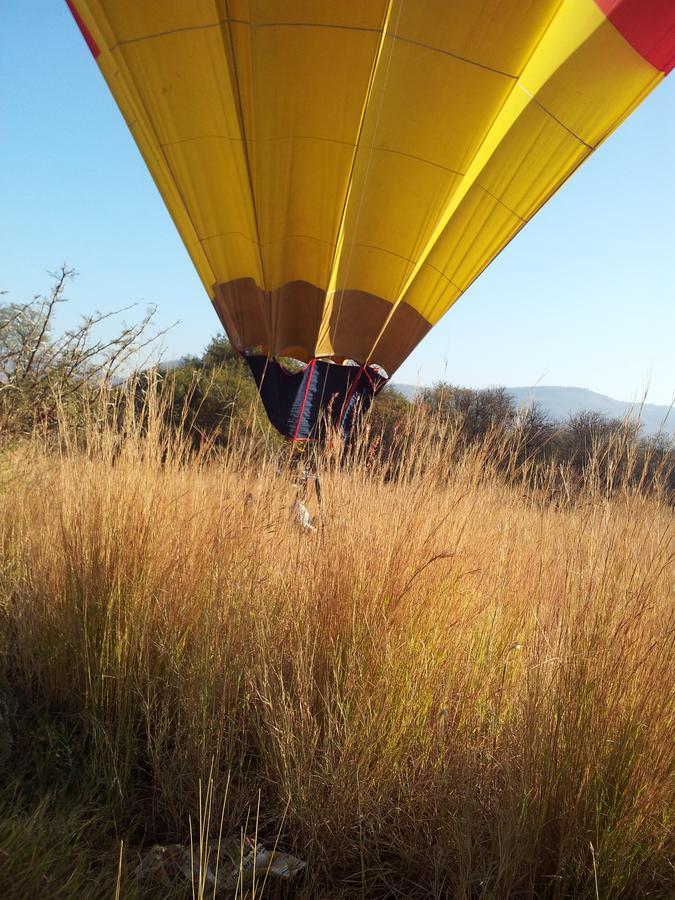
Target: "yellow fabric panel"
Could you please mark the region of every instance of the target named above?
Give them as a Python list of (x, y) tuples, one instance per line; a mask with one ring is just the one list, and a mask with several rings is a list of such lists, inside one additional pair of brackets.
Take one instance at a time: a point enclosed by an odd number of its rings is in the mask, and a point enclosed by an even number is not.
[[(335, 243), (338, 217), (348, 182), (348, 174), (355, 148), (346, 144), (308, 138), (287, 138), (277, 140), (256, 142), (253, 150), (256, 202), (262, 243), (279, 240), (287, 236), (298, 234), (311, 236), (317, 240)], [(274, 277), (267, 271), (267, 278), (274, 282)]]
[[(454, 303), (462, 294), (462, 290), (452, 283), (448, 277), (428, 263), (425, 263), (418, 273), (406, 298), (406, 302), (414, 308), (430, 323), (435, 323)], [(515, 230), (519, 225), (511, 219), (506, 217), (505, 224)]]
[[(495, 198), (477, 185), (473, 185), (463, 197), (440, 239), (434, 245), (425, 262), (427, 277), (418, 286), (416, 278), (405, 297), (406, 301), (433, 325), (456, 299), (459, 291), (463, 291), (480, 273), (501, 248), (522, 226), (523, 222)], [(437, 274), (438, 286), (430, 291), (430, 276), (434, 270)]]
[[(382, 248), (360, 244), (356, 245), (346, 243), (340, 252), (338, 274), (346, 273), (350, 284), (359, 284), (358, 290), (386, 299), (393, 297), (399, 285), (405, 282), (413, 267), (413, 262), (404, 257)], [(340, 290), (350, 288), (338, 282), (334, 292), (339, 295)]]
[(123, 56), (130, 76), (136, 86), (159, 143), (165, 145), (207, 136), (217, 136), (224, 139), (241, 141), (238, 111), (234, 93), (230, 84), (220, 31), (218, 27), (171, 33), (150, 39), (119, 45), (113, 53)]
[[(194, 4), (187, 20), (185, 3), (163, 3), (160, 9), (147, 3), (106, 0), (86, 3), (80, 0), (78, 9), (102, 51), (97, 61), (121, 108), (208, 292), (220, 277), (236, 277), (260, 272), (259, 263), (251, 270), (249, 251), (240, 261), (232, 257), (221, 273), (205, 253), (202, 240), (220, 231), (239, 232), (253, 240), (255, 233), (251, 226), (253, 210), (233, 95), (230, 86), (227, 64), (224, 57), (216, 7), (211, 1)], [(215, 192), (226, 183), (225, 194), (218, 199)], [(174, 31), (176, 27), (184, 28), (187, 21), (192, 24), (188, 31)], [(194, 74), (201, 90), (194, 91)], [(234, 202), (223, 202), (228, 195), (235, 197)], [(222, 214), (227, 206), (231, 214)]]
[(513, 85), (514, 79), (441, 52), (434, 48), (407, 42), (397, 34), (396, 40), (389, 38), (384, 42), (382, 63), (374, 87), (372, 100), (364, 126), (362, 143), (366, 148), (373, 146), (408, 155), (454, 172), (464, 172), (489, 123)]
[[(477, 175), (477, 183), (524, 222), (530, 218), (540, 206), (589, 153), (590, 149), (575, 137), (540, 106), (519, 91), (510, 97), (503, 113), (503, 120), (511, 122), (510, 127), (502, 134), (499, 143), (486, 158), (484, 165)], [(496, 137), (499, 128), (495, 126), (492, 137)]]
[[(511, 76), (516, 78), (560, 5), (561, 0), (469, 0), (406, 0), (401, 6), (398, 33), (400, 39), (432, 47), (467, 61)], [(443, 94), (452, 90), (452, 85), (445, 84)]]
[(665, 75), (653, 67), (632, 48), (596, 5), (588, 0), (565, 0), (532, 59), (521, 76), (521, 84), (552, 115), (574, 134), (592, 147), (596, 147)]
[[(256, 227), (244, 146), (240, 132), (237, 105), (231, 85), (219, 26), (167, 33), (153, 38), (120, 45), (112, 54), (124, 60), (132, 81), (138, 88), (142, 104), (200, 241), (218, 234), (240, 233), (251, 241), (256, 241)], [(261, 279), (260, 266), (250, 269), (250, 253), (241, 258), (231, 257), (225, 269), (211, 262), (215, 282), (254, 274)]]
[[(225, 43), (230, 54), (234, 77), (240, 96), (244, 131), (250, 140), (275, 137), (319, 136), (353, 145), (357, 134), (358, 120), (372, 61), (384, 18), (387, 0), (343, 0), (327, 3), (310, 0), (226, 0), (230, 23)], [(301, 131), (298, 116), (304, 117)]]
[(217, 137), (204, 137), (197, 140), (165, 145), (164, 152), (173, 176), (180, 188), (182, 197), (192, 213), (192, 218), (200, 240), (223, 233), (240, 232), (253, 241), (256, 235), (252, 204), (249, 199), (249, 183), (244, 166), (233, 158), (231, 142)]
[[(359, 117), (379, 36), (378, 30), (354, 30), (350, 28), (272, 25), (259, 25), (254, 21), (253, 25), (237, 24), (232, 26), (238, 82), (244, 108), (252, 110), (253, 121), (245, 122), (247, 136), (260, 140), (298, 136), (322, 138), (333, 141), (355, 143)], [(242, 47), (250, 43), (249, 71), (243, 65)]]
[(78, 9), (89, 6), (97, 23), (105, 36), (105, 44), (109, 49), (121, 42), (144, 40), (151, 36), (202, 28), (217, 25), (223, 16), (219, 13), (219, 4), (211, 0), (89, 0), (89, 3), (77, 2)]
[(120, 67), (111, 54), (103, 52), (98, 60), (101, 71), (114, 94), (129, 128), (149, 169), (152, 173), (156, 184), (205, 288), (209, 293), (215, 277), (214, 272), (201, 245), (188, 211), (181, 197), (175, 180), (160, 146), (155, 139), (149, 122), (131, 82), (121, 74)]
[(208, 286), (208, 294), (213, 297), (213, 284), (232, 280), (243, 277), (255, 277), (252, 273), (259, 271), (259, 249), (255, 240), (242, 233), (222, 233), (212, 237), (207, 237), (200, 241), (200, 245), (207, 257), (213, 273), (222, 273), (222, 275), (213, 275), (214, 280)]
[(386, 4), (385, 0), (225, 0), (223, 5), (227, 8), (230, 20), (251, 22), (260, 27), (283, 25), (291, 25), (331, 27), (353, 30), (369, 30), (379, 33), (382, 23)]
[(329, 270), (334, 253), (334, 246), (332, 242), (319, 240), (311, 236), (299, 234), (289, 234), (264, 245), (265, 264), (272, 277), (277, 276), (274, 283), (282, 286), (292, 281), (305, 281), (317, 287), (325, 284), (326, 274)]
[[(406, 259), (414, 261), (462, 176), (417, 159), (386, 151), (361, 148), (357, 155), (354, 186), (355, 197), (347, 209), (345, 232), (345, 250), (353, 246), (374, 246)], [(344, 258), (344, 250), (338, 265), (337, 287), (349, 287), (354, 275)], [(383, 297), (392, 299), (397, 295), (382, 290), (373, 291)], [(367, 173), (361, 192), (359, 186), (364, 169)], [(406, 216), (400, 216), (400, 208), (406, 209)]]

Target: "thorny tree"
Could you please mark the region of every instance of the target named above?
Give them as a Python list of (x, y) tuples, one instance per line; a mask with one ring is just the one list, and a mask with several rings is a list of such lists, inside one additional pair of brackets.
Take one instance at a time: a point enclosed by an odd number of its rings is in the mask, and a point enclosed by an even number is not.
[(96, 312), (83, 318), (76, 327), (55, 335), (54, 320), (58, 306), (66, 301), (65, 288), (77, 273), (65, 264), (50, 274), (53, 282), (47, 295), (38, 295), (26, 303), (0, 303), (0, 434), (13, 435), (30, 432), (35, 426), (50, 426), (56, 421), (57, 411), (65, 406), (73, 408), (83, 396), (109, 386), (122, 371), (159, 337), (158, 333), (151, 334), (155, 310), (150, 308), (140, 321), (131, 325), (122, 324), (112, 337), (99, 335), (100, 327), (109, 320), (114, 320), (133, 307), (127, 307), (106, 313)]

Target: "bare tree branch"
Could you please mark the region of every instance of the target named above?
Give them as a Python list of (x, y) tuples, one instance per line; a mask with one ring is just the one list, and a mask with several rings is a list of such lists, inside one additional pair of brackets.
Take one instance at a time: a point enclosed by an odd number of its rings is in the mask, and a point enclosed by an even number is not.
[(54, 283), (46, 297), (38, 295), (24, 304), (0, 303), (0, 424), (6, 427), (10, 420), (23, 431), (29, 429), (37, 419), (46, 424), (53, 420), (59, 402), (72, 401), (77, 395), (112, 384), (114, 379), (166, 334), (168, 329), (153, 330), (156, 307), (149, 308), (138, 323), (128, 325), (123, 323), (119, 330), (111, 336), (96, 336), (101, 327), (108, 329), (116, 318), (136, 308), (135, 303), (105, 313), (98, 310), (82, 317), (80, 324), (53, 337), (55, 312), (58, 304), (66, 301), (64, 293), (68, 281), (76, 276), (76, 272), (64, 263), (57, 271), (49, 273)]

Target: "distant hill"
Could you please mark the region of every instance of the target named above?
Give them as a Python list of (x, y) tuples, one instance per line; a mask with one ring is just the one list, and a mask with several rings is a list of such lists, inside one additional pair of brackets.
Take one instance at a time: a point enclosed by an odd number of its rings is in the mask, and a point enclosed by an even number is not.
[[(536, 401), (555, 421), (564, 422), (572, 415), (584, 411), (597, 412), (609, 418), (622, 419), (629, 414), (636, 419), (639, 414), (644, 434), (654, 434), (661, 430), (671, 435), (675, 435), (675, 409), (669, 413), (669, 407), (652, 404), (644, 404), (640, 410), (637, 405), (614, 399), (584, 388), (550, 386), (512, 387), (507, 389), (519, 407), (527, 407)], [(413, 397), (420, 387), (395, 383), (391, 385), (409, 399)]]
[(564, 421), (577, 412), (586, 411), (597, 412), (609, 418), (622, 419), (629, 415), (633, 418), (640, 418), (645, 433), (654, 434), (661, 430), (675, 435), (675, 409), (669, 412), (669, 407), (652, 404), (645, 404), (641, 407), (637, 404), (617, 400), (584, 388), (539, 386), (534, 388), (520, 387), (508, 388), (518, 406), (528, 406), (535, 402), (539, 403), (556, 421)]

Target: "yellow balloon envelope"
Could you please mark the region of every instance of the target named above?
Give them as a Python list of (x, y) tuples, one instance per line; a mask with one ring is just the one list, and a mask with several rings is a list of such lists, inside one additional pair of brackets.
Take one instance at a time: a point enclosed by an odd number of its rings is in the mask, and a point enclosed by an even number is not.
[(141, 151), (231, 341), (242, 353), (379, 364), (390, 375), (504, 246), (671, 69), (675, 56), (675, 2), (666, 0), (209, 0), (69, 0), (69, 5)]

